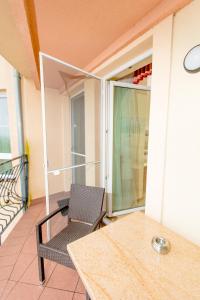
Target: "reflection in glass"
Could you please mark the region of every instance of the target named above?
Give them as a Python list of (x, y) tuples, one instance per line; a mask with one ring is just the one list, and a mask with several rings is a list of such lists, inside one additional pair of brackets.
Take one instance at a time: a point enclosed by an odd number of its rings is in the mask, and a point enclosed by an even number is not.
[(147, 155), (148, 135), (149, 114), (150, 98), (150, 93), (149, 91), (130, 88), (118, 87), (114, 87), (114, 102), (113, 125), (113, 192), (112, 196), (113, 202), (113, 210), (118, 211), (138, 207), (144, 206), (145, 201), (146, 159)]
[[(76, 166), (85, 164), (85, 156), (86, 158), (85, 151), (85, 105), (84, 92), (81, 92), (71, 98), (71, 139), (72, 147), (71, 145), (72, 152), (71, 150), (72, 156), (72, 164), (73, 166), (78, 165)], [(81, 184), (85, 185), (85, 167), (83, 166), (80, 168), (74, 168), (72, 171), (72, 182), (74, 183)]]
[(11, 152), (10, 141), (9, 124), (8, 113), (7, 98), (5, 94), (0, 94), (0, 153), (9, 153)]

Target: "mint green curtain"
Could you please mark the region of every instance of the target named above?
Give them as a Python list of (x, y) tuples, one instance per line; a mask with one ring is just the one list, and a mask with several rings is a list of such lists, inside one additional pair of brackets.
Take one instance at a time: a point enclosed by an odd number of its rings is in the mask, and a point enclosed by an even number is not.
[(144, 155), (146, 142), (145, 137), (149, 121), (149, 91), (120, 87), (114, 87), (114, 101), (113, 124), (113, 178), (112, 183), (113, 189), (112, 193), (113, 205), (113, 210), (116, 211), (132, 208), (144, 205), (144, 194), (145, 190), (144, 183), (144, 171), (145, 157)]
[(10, 141), (9, 127), (8, 116), (7, 97), (3, 95), (0, 95), (0, 153), (9, 153), (11, 152)]

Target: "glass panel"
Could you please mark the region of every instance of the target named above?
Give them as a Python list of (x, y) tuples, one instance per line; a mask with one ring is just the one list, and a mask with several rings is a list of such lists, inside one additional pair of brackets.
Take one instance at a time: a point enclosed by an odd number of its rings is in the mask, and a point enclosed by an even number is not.
[[(48, 174), (49, 192), (49, 211), (51, 212), (58, 208), (60, 204), (61, 205), (64, 205), (67, 198), (69, 198), (70, 194), (70, 186), (72, 182), (72, 170), (70, 169), (65, 171), (53, 174), (53, 173)], [(62, 230), (67, 224), (67, 216), (63, 217), (61, 214), (57, 214), (54, 218), (52, 218), (50, 223), (49, 224), (50, 228), (51, 236), (52, 237)]]
[[(100, 145), (100, 124), (100, 93), (101, 81), (83, 73), (61, 63), (44, 56), (43, 58), (44, 76), (44, 87), (46, 122), (47, 148), (48, 166), (48, 171), (55, 170), (94, 161), (99, 161), (100, 157), (100, 153), (99, 149)], [(73, 176), (74, 182), (81, 183), (85, 182), (85, 173), (83, 167), (80, 172), (77, 168)]]
[[(100, 177), (100, 164), (95, 163), (100, 161), (100, 129), (101, 81), (74, 68), (42, 54), (44, 91), (44, 97), (46, 130), (48, 170), (46, 174), (48, 181), (47, 212), (53, 210), (58, 207), (58, 201), (64, 200), (69, 196), (71, 183), (76, 183), (90, 185), (99, 185)], [(51, 234), (58, 230), (59, 226), (63, 226), (63, 222), (59, 221), (55, 224), (54, 217), (48, 227)], [(59, 220), (63, 220), (62, 215)]]
[(146, 162), (148, 142), (149, 107), (150, 107), (150, 91), (120, 87), (114, 87), (114, 100), (113, 123), (113, 174), (112, 187), (113, 211), (118, 211), (138, 207), (144, 206), (145, 202), (146, 176)]
[[(82, 92), (77, 95), (71, 98), (71, 127), (72, 133), (71, 131), (72, 140), (71, 138), (72, 146), (72, 165), (80, 165), (85, 164), (85, 112), (84, 97), (84, 93)], [(82, 168), (77, 168), (73, 169), (72, 179), (73, 183), (81, 184), (85, 184), (85, 167), (80, 167)]]
[(0, 153), (10, 153), (11, 151), (10, 141), (9, 124), (8, 114), (7, 99), (6, 95), (4, 95), (0, 94)]

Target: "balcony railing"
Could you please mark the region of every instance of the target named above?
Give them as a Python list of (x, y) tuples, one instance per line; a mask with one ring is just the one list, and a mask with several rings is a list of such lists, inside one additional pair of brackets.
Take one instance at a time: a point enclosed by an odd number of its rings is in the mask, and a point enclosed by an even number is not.
[(1, 235), (21, 210), (27, 208), (28, 200), (28, 160), (27, 155), (23, 155), (13, 159), (5, 161), (0, 164), (0, 235)]

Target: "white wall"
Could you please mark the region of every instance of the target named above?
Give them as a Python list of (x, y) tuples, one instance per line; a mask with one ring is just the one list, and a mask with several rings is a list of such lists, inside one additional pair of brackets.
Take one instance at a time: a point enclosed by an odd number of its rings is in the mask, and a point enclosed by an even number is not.
[(200, 1), (197, 0), (192, 3), (180, 11), (174, 18), (173, 37), (173, 47), (171, 83), (167, 140), (166, 167), (163, 206), (163, 213), (162, 217), (163, 223), (200, 245), (200, 72), (194, 74), (190, 74), (185, 71), (183, 67), (183, 61), (184, 57), (190, 48), (200, 43), (199, 16), (200, 18)]
[[(147, 208), (146, 213), (161, 221), (163, 224), (187, 238), (200, 245), (200, 176), (199, 176), (200, 164), (200, 73), (192, 74), (187, 73), (183, 67), (183, 61), (184, 57), (190, 48), (200, 43), (199, 19), (200, 5), (200, 1), (196, 0), (184, 8), (175, 15), (173, 19), (172, 44), (170, 42), (169, 31), (170, 33), (172, 23), (168, 22), (169, 18), (160, 23), (154, 28), (153, 39), (153, 53), (154, 57), (153, 66), (152, 99), (150, 134), (149, 147)], [(171, 61), (171, 75), (170, 72), (170, 59)], [(169, 47), (172, 46), (171, 55)]]
[(146, 214), (161, 222), (162, 201), (163, 195), (164, 171), (165, 167), (166, 145), (167, 122), (168, 112), (169, 90), (171, 58), (172, 24), (173, 26), (173, 16), (168, 17), (153, 29), (153, 59), (152, 63), (153, 67), (153, 73), (151, 85), (151, 99), (150, 110), (149, 133), (148, 157), (147, 180), (146, 203)]

